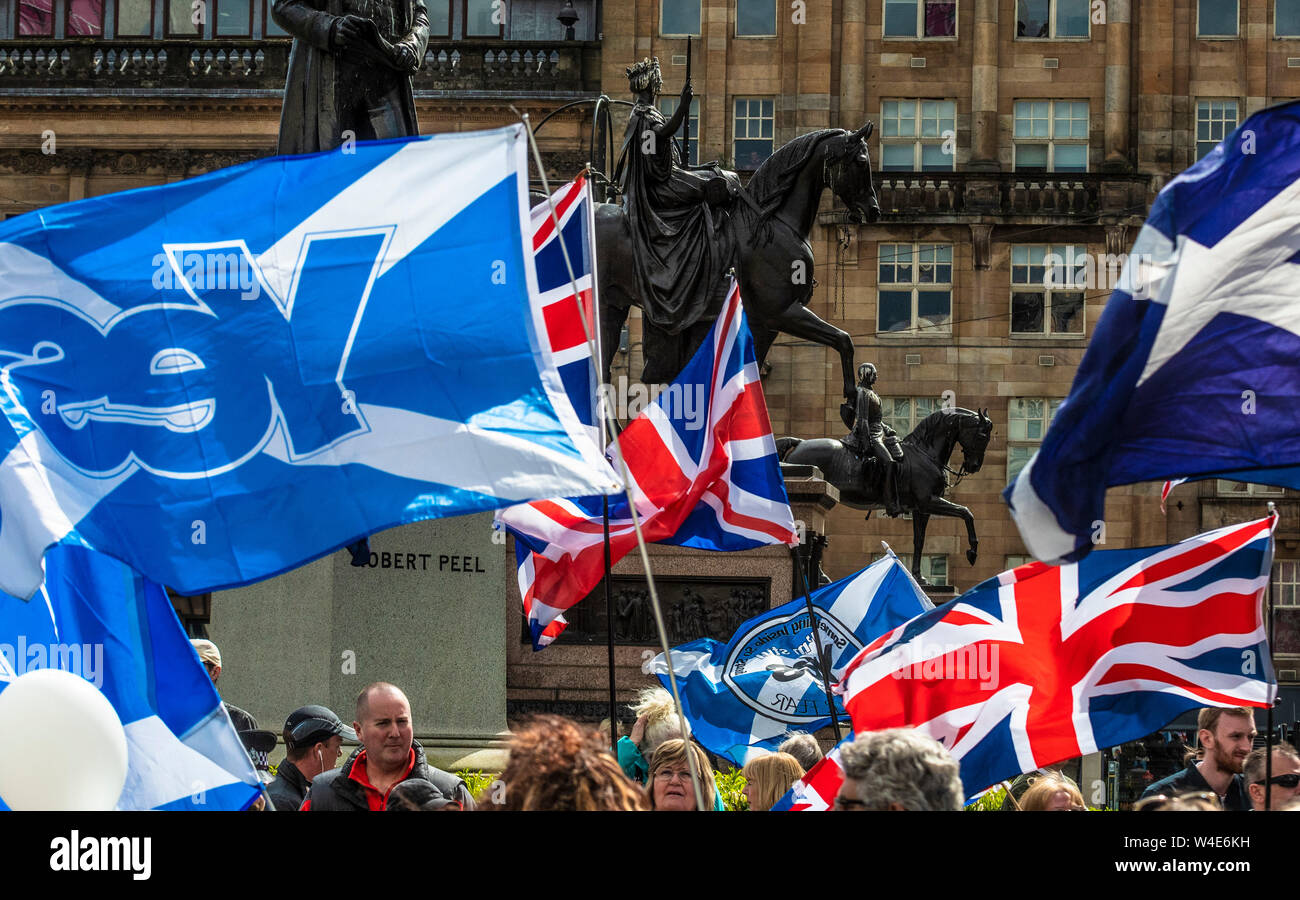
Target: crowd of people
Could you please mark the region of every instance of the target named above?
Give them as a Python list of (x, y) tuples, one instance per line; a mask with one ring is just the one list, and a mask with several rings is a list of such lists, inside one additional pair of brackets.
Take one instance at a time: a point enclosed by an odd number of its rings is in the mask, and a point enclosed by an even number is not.
[[(636, 717), (630, 732), (610, 747), (608, 721), (599, 729), (556, 715), (538, 715), (514, 731), (505, 771), (475, 798), (463, 778), (430, 765), (416, 738), (409, 700), (399, 687), (378, 681), (365, 687), (357, 696), (351, 728), (325, 706), (309, 705), (291, 712), (280, 735), (286, 753), (254, 808), (281, 811), (455, 811), (480, 810), (623, 811), (726, 810), (709, 755), (684, 730), (670, 693), (660, 688), (644, 689), (630, 709)], [(1134, 809), (1155, 811), (1300, 809), (1300, 755), (1290, 743), (1274, 743), (1270, 770), (1265, 748), (1254, 748), (1257, 736), (1251, 709), (1210, 707), (1198, 713), (1198, 748), (1188, 753), (1184, 769), (1149, 786)], [(839, 749), (843, 780), (831, 805), (837, 810), (890, 811), (960, 810), (966, 800), (957, 761), (935, 739), (911, 729), (898, 728), (860, 734)], [(750, 810), (770, 810), (823, 756), (822, 746), (812, 734), (794, 734), (775, 751), (752, 758), (743, 766), (743, 794)], [(1047, 769), (1018, 777), (1007, 785), (1002, 809), (1030, 811), (1088, 810), (1081, 788), (1059, 770)], [(267, 755), (277, 742), (275, 734), (259, 730), (250, 713), (226, 706), (255, 766), (268, 772)], [(212, 642), (195, 640), (195, 646), (215, 685), (221, 673), (220, 652)], [(357, 745), (339, 766), (345, 743)]]

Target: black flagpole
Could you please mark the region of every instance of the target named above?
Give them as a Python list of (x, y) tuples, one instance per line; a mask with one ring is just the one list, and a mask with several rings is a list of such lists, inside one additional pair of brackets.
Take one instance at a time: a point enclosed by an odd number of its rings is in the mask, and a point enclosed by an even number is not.
[(604, 587), (607, 617), (608, 674), (611, 751), (617, 753), (618, 731), (614, 638), (614, 612), (610, 585), (611, 577), (611, 560), (609, 526), (609, 503), (607, 495), (603, 499), (604, 574)]
[[(691, 164), (689, 152), (690, 132), (690, 104), (688, 102), (683, 121), (684, 128), (683, 159), (683, 168), (689, 168)], [(691, 75), (691, 49), (692, 39), (689, 35), (687, 39), (686, 68), (686, 83), (690, 85)]]
[[(831, 671), (828, 651), (821, 643), (816, 609), (811, 600), (807, 573), (801, 563), (795, 547), (791, 547), (790, 551), (793, 563), (801, 578), (806, 606), (810, 619), (810, 623), (822, 676), (824, 689), (834, 730), (836, 744), (840, 743), (842, 738), (838, 716), (831, 687)], [(809, 544), (810, 552), (809, 557), (811, 560), (811, 545)]]

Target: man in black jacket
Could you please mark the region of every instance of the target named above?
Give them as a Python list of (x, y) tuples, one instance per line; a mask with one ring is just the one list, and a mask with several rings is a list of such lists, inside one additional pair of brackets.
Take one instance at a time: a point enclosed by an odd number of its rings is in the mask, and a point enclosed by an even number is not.
[(407, 779), (422, 779), (431, 783), (445, 796), (467, 810), (474, 809), (474, 802), (464, 781), (454, 775), (428, 765), (422, 747), (413, 738), (413, 726), (409, 702), (401, 690), (390, 684), (379, 682), (367, 686), (358, 696), (353, 726), (363, 747), (352, 755), (341, 768), (322, 773), (314, 778), (302, 809), (306, 811), (384, 811), (391, 788)]
[(282, 735), (286, 749), (286, 757), (277, 768), (277, 777), (266, 787), (277, 811), (298, 811), (304, 802), (308, 788), (316, 776), (335, 767), (341, 754), (343, 740), (356, 741), (356, 734), (331, 711), (323, 706), (311, 705), (296, 710), (287, 717)]
[(1142, 798), (1164, 795), (1171, 796), (1185, 792), (1213, 792), (1220, 800), (1225, 810), (1250, 810), (1252, 805), (1241, 772), (1256, 735), (1253, 712), (1245, 707), (1230, 708), (1208, 707), (1198, 713), (1198, 736), (1205, 758), (1188, 764), (1187, 768), (1152, 784), (1143, 793)]

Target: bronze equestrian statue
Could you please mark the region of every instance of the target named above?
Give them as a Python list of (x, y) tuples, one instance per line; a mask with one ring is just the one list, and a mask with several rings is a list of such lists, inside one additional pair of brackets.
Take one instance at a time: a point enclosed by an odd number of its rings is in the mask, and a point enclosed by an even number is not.
[(859, 382), (855, 407), (842, 404), (841, 416), (852, 430), (842, 443), (860, 457), (870, 456), (874, 458), (877, 469), (882, 475), (882, 498), (887, 516), (896, 517), (903, 514), (899, 502), (895, 463), (902, 460), (903, 455), (896, 432), (884, 424), (881, 400), (873, 389), (877, 379), (877, 368), (869, 361), (858, 367)]
[(617, 173), (624, 195), (621, 204), (600, 204), (595, 211), (597, 265), (601, 308), (602, 372), (606, 380), (630, 307), (641, 306), (647, 327), (646, 366), (640, 380), (647, 383), (671, 382), (703, 341), (724, 300), (727, 269), (735, 268), (760, 366), (778, 332), (834, 348), (840, 357), (845, 401), (856, 402), (852, 339), (846, 332), (825, 322), (807, 308), (814, 286), (811, 235), (823, 191), (828, 188), (844, 202), (854, 223), (880, 219), (866, 141), (873, 128), (871, 122), (856, 131), (828, 129), (799, 136), (773, 152), (741, 190), (735, 175), (713, 164), (685, 169), (673, 135), (688, 110), (692, 94), (688, 82), (676, 113), (666, 120), (654, 105), (661, 83), (657, 61), (648, 59), (626, 70), (636, 100)]
[[(985, 409), (978, 412), (960, 408), (943, 408), (929, 415), (901, 442), (902, 462), (882, 466), (878, 453), (860, 455), (840, 440), (824, 438), (802, 440), (783, 436), (776, 444), (783, 463), (816, 465), (840, 493), (840, 502), (853, 508), (871, 510), (888, 506), (883, 497), (887, 469), (895, 466), (899, 505), (912, 513), (914, 538), (912, 574), (924, 585), (920, 567), (928, 521), (932, 515), (959, 517), (965, 522), (969, 547), (966, 556), (972, 566), (977, 560), (978, 540), (971, 511), (944, 498), (950, 472), (959, 478), (980, 470), (994, 426)], [(956, 446), (962, 446), (963, 460), (959, 470), (953, 473), (947, 463)]]

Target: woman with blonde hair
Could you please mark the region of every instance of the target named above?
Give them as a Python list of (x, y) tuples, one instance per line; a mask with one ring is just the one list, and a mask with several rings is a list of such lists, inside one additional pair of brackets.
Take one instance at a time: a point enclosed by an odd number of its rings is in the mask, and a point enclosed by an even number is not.
[(1019, 809), (1026, 811), (1058, 811), (1087, 810), (1080, 791), (1076, 786), (1063, 778), (1054, 774), (1046, 774), (1035, 779), (1019, 800)]
[(674, 738), (660, 744), (651, 758), (648, 773), (651, 809), (663, 811), (690, 811), (698, 809), (695, 792), (691, 782), (691, 763), (686, 754), (694, 759), (700, 793), (707, 807), (712, 810), (719, 809), (720, 803), (711, 766), (704, 751), (692, 742)]
[(681, 721), (671, 694), (661, 687), (650, 687), (640, 691), (635, 702), (630, 708), (637, 718), (629, 736), (619, 738), (616, 749), (619, 764), (627, 776), (642, 784), (647, 782), (648, 761), (658, 746), (669, 739), (682, 738)]
[(745, 764), (742, 773), (746, 781), (744, 792), (751, 811), (767, 811), (788, 792), (791, 786), (804, 775), (805, 771), (793, 755), (781, 751), (754, 758)]

